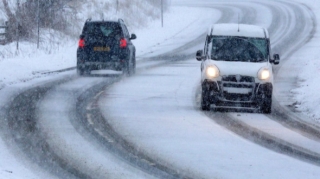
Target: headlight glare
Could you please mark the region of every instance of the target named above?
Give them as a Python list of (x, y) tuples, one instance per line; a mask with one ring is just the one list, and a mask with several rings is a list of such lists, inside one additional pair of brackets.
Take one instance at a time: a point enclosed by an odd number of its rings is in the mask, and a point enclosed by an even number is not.
[(270, 78), (271, 74), (270, 70), (266, 68), (262, 68), (259, 72), (258, 74), (258, 78), (261, 80), (266, 80)]
[(208, 78), (215, 78), (219, 76), (220, 74), (219, 73), (219, 69), (215, 66), (210, 66), (206, 68), (206, 74)]

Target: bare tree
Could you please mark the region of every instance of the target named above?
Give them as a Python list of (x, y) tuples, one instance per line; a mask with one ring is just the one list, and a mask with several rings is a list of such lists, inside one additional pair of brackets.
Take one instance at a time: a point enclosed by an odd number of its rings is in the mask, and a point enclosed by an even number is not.
[[(70, 0), (28, 0), (21, 5), (19, 12), (13, 12), (10, 8), (7, 0), (2, 0), (4, 7), (5, 12), (8, 18), (9, 25), (8, 30), (8, 35), (7, 40), (11, 41), (15, 40), (15, 31), (18, 18), (19, 17), (19, 33), (20, 38), (30, 38), (34, 36), (34, 32), (38, 25), (37, 22), (39, 18), (39, 22), (40, 27), (45, 28), (49, 28), (62, 31), (66, 30), (68, 23), (64, 15), (69, 11), (73, 9), (66, 5), (73, 0)], [(38, 15), (38, 1), (39, 1), (39, 10), (40, 10)]]
[(8, 0), (2, 0), (2, 1), (4, 8), (6, 15), (7, 13), (8, 19), (9, 24), (8, 22), (8, 24), (6, 40), (10, 42), (11, 41), (14, 39), (14, 33), (16, 28), (15, 25), (17, 21), (15, 14), (12, 12), (7, 1)]

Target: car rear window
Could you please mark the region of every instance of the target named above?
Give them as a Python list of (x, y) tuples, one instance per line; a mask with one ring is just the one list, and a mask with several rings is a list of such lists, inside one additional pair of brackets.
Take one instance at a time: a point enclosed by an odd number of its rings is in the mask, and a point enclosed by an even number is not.
[(83, 30), (83, 34), (85, 35), (102, 36), (107, 37), (111, 37), (121, 35), (121, 29), (118, 23), (114, 22), (92, 22), (90, 23), (86, 23), (86, 24)]

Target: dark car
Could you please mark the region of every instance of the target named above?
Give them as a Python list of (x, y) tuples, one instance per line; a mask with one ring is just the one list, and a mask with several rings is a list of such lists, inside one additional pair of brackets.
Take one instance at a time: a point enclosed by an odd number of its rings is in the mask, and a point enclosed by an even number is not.
[(100, 70), (105, 69), (110, 70), (123, 71), (123, 74), (130, 75), (134, 74), (136, 65), (135, 52), (135, 47), (130, 40), (137, 39), (135, 34), (130, 35), (124, 22), (121, 18), (117, 21), (95, 21), (87, 20), (84, 25), (82, 32), (80, 36), (79, 45), (77, 51), (77, 71), (79, 75), (88, 74), (93, 70)]

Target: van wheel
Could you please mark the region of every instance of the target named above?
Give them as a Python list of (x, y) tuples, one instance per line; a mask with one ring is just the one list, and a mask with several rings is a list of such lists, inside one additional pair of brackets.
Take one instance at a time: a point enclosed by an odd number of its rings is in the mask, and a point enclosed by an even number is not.
[(209, 111), (210, 109), (210, 104), (208, 92), (203, 89), (202, 88), (201, 101), (201, 109), (204, 111)]
[(266, 114), (270, 114), (271, 113), (272, 103), (272, 94), (271, 96), (267, 95), (269, 96), (265, 96), (264, 100), (263, 98), (263, 104), (262, 102), (261, 109), (262, 113)]

